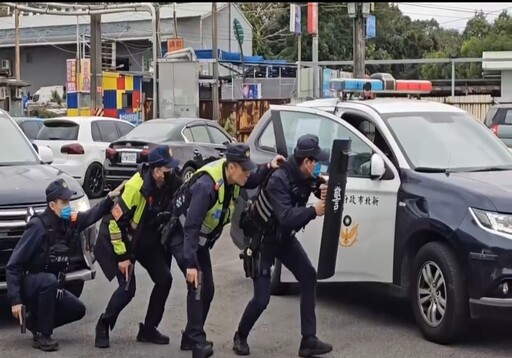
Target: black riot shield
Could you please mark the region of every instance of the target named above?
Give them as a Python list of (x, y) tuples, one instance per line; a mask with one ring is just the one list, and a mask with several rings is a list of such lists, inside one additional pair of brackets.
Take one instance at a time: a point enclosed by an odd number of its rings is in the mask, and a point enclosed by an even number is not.
[(333, 143), (331, 154), (331, 160), (329, 168), (329, 176), (324, 219), (318, 265), (317, 274), (317, 279), (326, 279), (334, 276), (338, 249), (338, 245), (341, 227), (341, 223), (345, 194), (347, 178), (347, 173), (351, 143), (351, 139), (335, 139)]

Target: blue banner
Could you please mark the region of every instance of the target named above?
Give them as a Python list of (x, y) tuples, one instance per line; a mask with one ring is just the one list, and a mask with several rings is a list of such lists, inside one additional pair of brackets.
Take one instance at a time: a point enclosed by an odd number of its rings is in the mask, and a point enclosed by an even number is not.
[(366, 20), (366, 38), (368, 39), (375, 38), (376, 36), (376, 19), (374, 15), (369, 15)]

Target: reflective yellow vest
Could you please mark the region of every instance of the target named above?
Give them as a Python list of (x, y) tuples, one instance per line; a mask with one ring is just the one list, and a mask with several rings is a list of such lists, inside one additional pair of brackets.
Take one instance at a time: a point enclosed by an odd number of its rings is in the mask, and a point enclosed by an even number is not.
[(131, 240), (141, 221), (146, 204), (146, 200), (142, 194), (141, 191), (144, 181), (139, 172), (137, 172), (125, 183), (123, 192), (114, 206), (111, 212), (112, 217), (109, 223), (109, 230), (111, 241), (115, 254), (120, 256), (126, 254), (126, 246), (122, 239), (121, 229), (118, 227), (117, 221), (122, 215), (126, 215), (131, 209), (135, 207), (135, 211), (132, 218), (130, 220), (130, 226), (128, 229), (128, 238)]
[(210, 234), (219, 226), (223, 227), (231, 222), (234, 209), (234, 203), (239, 194), (240, 188), (238, 185), (234, 184), (234, 191), (222, 223), (220, 222), (220, 218), (223, 206), (225, 192), (224, 173), (224, 167), (225, 159), (219, 159), (200, 168), (194, 175), (198, 175), (201, 173), (205, 173), (209, 175), (215, 184), (215, 189), (217, 192), (217, 200), (213, 206), (209, 210), (204, 218), (201, 230), (201, 236), (209, 238)]

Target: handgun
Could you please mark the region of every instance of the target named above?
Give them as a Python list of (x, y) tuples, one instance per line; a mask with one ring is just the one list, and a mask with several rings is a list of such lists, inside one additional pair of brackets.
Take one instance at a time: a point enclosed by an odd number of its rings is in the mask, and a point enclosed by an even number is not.
[(21, 332), (22, 334), (26, 334), (26, 310), (25, 305), (22, 305), (21, 308), (21, 314), (20, 312), (21, 318), (21, 325), (20, 323)]
[(125, 287), (125, 291), (129, 291), (129, 289), (132, 277), (133, 277), (134, 266), (135, 265), (131, 264), (128, 269), (128, 278)]
[(197, 289), (195, 286), (193, 282), (187, 282), (188, 289), (193, 291), (194, 293), (195, 291), (195, 300), (199, 301), (201, 299), (201, 295), (202, 277), (202, 272), (200, 271), (198, 271), (198, 284)]

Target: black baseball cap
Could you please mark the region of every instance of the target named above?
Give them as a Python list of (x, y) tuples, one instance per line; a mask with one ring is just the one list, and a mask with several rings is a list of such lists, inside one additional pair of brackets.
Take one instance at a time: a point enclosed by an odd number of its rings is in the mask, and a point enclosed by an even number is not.
[(77, 193), (69, 189), (67, 182), (64, 179), (60, 178), (50, 183), (46, 189), (46, 201), (49, 202), (54, 201), (58, 199), (65, 200), (69, 200), (72, 196), (77, 194)]
[(241, 143), (231, 143), (227, 145), (226, 152), (226, 159), (231, 162), (235, 162), (239, 164), (244, 170), (249, 171), (256, 169), (257, 165), (251, 160), (250, 155), (250, 149), (248, 145)]
[(172, 156), (172, 151), (168, 145), (159, 145), (151, 150), (148, 155), (148, 161), (149, 165), (153, 168), (159, 167), (176, 168), (179, 164), (179, 160), (178, 160)]
[(298, 138), (296, 146), (294, 151), (294, 155), (298, 158), (313, 158), (319, 162), (324, 162), (328, 161), (329, 157), (328, 153), (319, 147), (319, 140), (317, 136), (312, 134), (305, 134)]

